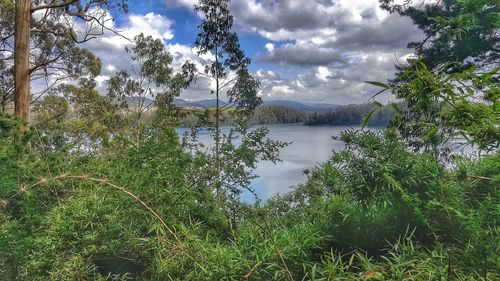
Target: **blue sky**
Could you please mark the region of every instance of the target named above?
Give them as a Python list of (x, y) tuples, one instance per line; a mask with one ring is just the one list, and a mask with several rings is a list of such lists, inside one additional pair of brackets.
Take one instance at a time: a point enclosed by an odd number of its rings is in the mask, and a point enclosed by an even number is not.
[[(261, 82), (260, 94), (264, 100), (285, 99), (306, 102), (323, 102), (339, 104), (359, 103), (366, 102), (377, 90), (363, 81), (383, 81), (392, 78), (395, 72), (394, 65), (398, 62), (404, 62), (413, 52), (405, 47), (408, 42), (422, 39), (422, 34), (409, 19), (388, 13), (380, 9), (376, 0), (233, 0), (230, 9), (235, 19), (234, 30), (238, 33), (241, 45), (245, 52), (252, 60), (251, 71)], [(196, 51), (193, 47), (197, 32), (197, 26), (202, 18), (192, 8), (196, 0), (157, 0), (147, 1), (129, 0), (129, 13), (116, 18), (115, 27), (128, 37), (132, 37), (141, 32), (163, 40), (167, 49), (171, 52), (174, 58), (173, 66), (178, 69), (184, 61), (189, 60), (202, 65), (205, 58), (198, 58)], [(121, 51), (126, 44), (111, 33), (88, 44), (88, 48), (94, 51), (103, 61), (103, 73), (99, 80), (103, 82), (117, 71), (129, 66), (124, 58), (128, 56)], [(201, 81), (182, 94), (184, 98), (195, 100), (209, 98), (211, 81)], [(380, 97), (382, 102), (392, 99), (390, 95)]]
[[(174, 37), (172, 41), (173, 42), (185, 45), (192, 46), (196, 38), (198, 32), (197, 27), (200, 21), (200, 17), (194, 12), (194, 10), (186, 5), (181, 6), (167, 5), (167, 1), (163, 0), (155, 0), (147, 1), (133, 0), (129, 2), (130, 12), (136, 14), (143, 14), (154, 13), (159, 14), (174, 21), (173, 29)], [(244, 50), (246, 55), (254, 58), (257, 53), (266, 51), (264, 45), (271, 42), (271, 41), (257, 34), (243, 30), (239, 30), (236, 26), (234, 31), (239, 31), (239, 38), (241, 45)], [(273, 65), (264, 65), (255, 60), (250, 68), (253, 72), (263, 67), (268, 68), (273, 68)], [(126, 17), (120, 17), (116, 20), (120, 23), (120, 21), (126, 20)]]

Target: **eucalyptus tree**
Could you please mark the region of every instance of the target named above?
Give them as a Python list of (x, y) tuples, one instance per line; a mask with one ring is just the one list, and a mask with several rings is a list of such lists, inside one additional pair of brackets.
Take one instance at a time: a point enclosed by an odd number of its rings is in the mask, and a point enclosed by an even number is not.
[(28, 122), (31, 98), (30, 87), (32, 80), (41, 80), (46, 84), (43, 92), (62, 81), (69, 78), (73, 80), (81, 76), (96, 76), (100, 70), (100, 62), (92, 53), (85, 49), (78, 48), (76, 44), (84, 42), (103, 34), (108, 28), (107, 22), (112, 20), (109, 16), (109, 10), (127, 11), (126, 0), (2, 0), (2, 14), (10, 13), (16, 15), (1, 21), (3, 74), (2, 84), (3, 100), (14, 97), (15, 109), (15, 116)]
[(251, 61), (244, 53), (240, 46), (237, 34), (232, 29), (234, 19), (229, 10), (229, 0), (201, 0), (198, 5), (195, 5), (195, 11), (200, 12), (204, 17), (198, 27), (199, 33), (195, 42), (199, 55), (208, 54), (213, 58), (205, 65), (204, 74), (210, 78), (215, 82), (215, 88), (212, 92), (215, 96), (216, 100), (215, 117), (215, 167), (218, 174), (221, 169), (220, 156), (221, 136), (221, 132), (220, 128), (223, 109), (229, 107), (228, 104), (221, 108), (221, 98), (222, 94), (226, 94), (230, 100), (230, 104), (236, 104), (239, 109), (246, 110), (252, 110), (262, 103), (261, 99), (257, 95), (259, 84), (258, 80), (250, 75), (247, 68)]
[(150, 113), (163, 114), (163, 117), (169, 117), (164, 114), (167, 110), (167, 115), (174, 97), (179, 95), (181, 91), (187, 84), (182, 73), (175, 74), (171, 66), (172, 58), (161, 39), (155, 39), (151, 36), (146, 36), (141, 33), (134, 38), (134, 44), (126, 47), (126, 51), (131, 55), (132, 64), (130, 70), (121, 70), (114, 76), (107, 81), (107, 97), (112, 102), (132, 116), (134, 125), (139, 134), (140, 132), (145, 113)]
[[(253, 112), (262, 102), (257, 93), (261, 83), (252, 76), (248, 69), (251, 60), (244, 53), (240, 45), (238, 36), (232, 29), (234, 20), (229, 10), (230, 0), (200, 0), (194, 10), (203, 16), (195, 43), (199, 55), (204, 55), (205, 64), (203, 71), (198, 71), (194, 64), (189, 63), (185, 64), (184, 70), (194, 77), (202, 77), (211, 81), (214, 87), (210, 94), (215, 95), (216, 102), (215, 113), (209, 125), (213, 132), (214, 144), (212, 154), (198, 153), (201, 159), (200, 163), (205, 164), (194, 167), (193, 174), (202, 174), (205, 180), (200, 184), (214, 187), (218, 202), (223, 205), (219, 207), (226, 212), (230, 229), (234, 231), (234, 226), (237, 216), (237, 208), (240, 204), (239, 197), (243, 188), (253, 192), (250, 186), (251, 180), (256, 177), (251, 173), (260, 159), (269, 160), (274, 162), (278, 161), (279, 148), (284, 147), (285, 143), (267, 139), (268, 128), (259, 128), (250, 130), (249, 121)], [(234, 120), (233, 126), (224, 134), (221, 129), (224, 118), (231, 114)], [(221, 101), (224, 96), (228, 102), (222, 105)]]
[(126, 123), (115, 106), (111, 103), (95, 89), (84, 85), (61, 84), (49, 91), (47, 95), (33, 104), (33, 112), (32, 125), (35, 129), (38, 137), (31, 142), (34, 148), (45, 153), (50, 152), (66, 152), (78, 154), (88, 154), (97, 152), (101, 155), (107, 152), (104, 148), (108, 148), (116, 135), (124, 130)]

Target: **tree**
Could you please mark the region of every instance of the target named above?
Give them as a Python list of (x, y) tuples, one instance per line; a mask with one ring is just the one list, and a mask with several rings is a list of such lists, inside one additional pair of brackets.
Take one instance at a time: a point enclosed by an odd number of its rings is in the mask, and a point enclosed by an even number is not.
[[(220, 174), (221, 168), (220, 152), (221, 148), (221, 132), (220, 128), (222, 115), (221, 114), (222, 110), (234, 104), (242, 112), (247, 112), (253, 110), (263, 102), (257, 95), (259, 84), (258, 80), (251, 76), (247, 68), (251, 61), (245, 55), (240, 46), (237, 34), (232, 31), (233, 17), (230, 13), (229, 6), (230, 0), (200, 0), (199, 4), (195, 6), (195, 11), (200, 12), (205, 16), (198, 28), (200, 31), (195, 42), (195, 46), (199, 49), (198, 55), (213, 53), (213, 58), (205, 67), (204, 74), (215, 81), (215, 89), (213, 92), (216, 98), (215, 119), (214, 130), (215, 128), (215, 167), (217, 174)], [(228, 96), (230, 104), (221, 108), (220, 103), (221, 95), (224, 93)]]
[(500, 89), (494, 78), (498, 74), (499, 68), (489, 71), (477, 73), (476, 68), (449, 75), (444, 74), (442, 69), (430, 70), (421, 60), (413, 63), (410, 67), (397, 77), (407, 82), (396, 84), (388, 88), (407, 104), (407, 108), (402, 113), (393, 125), (398, 129), (402, 137), (407, 140), (412, 147), (436, 154), (446, 154), (450, 151), (446, 144), (450, 139), (458, 136), (466, 139), (468, 144), (477, 145), (478, 149), (486, 151), (494, 151), (500, 147), (500, 102)]
[(402, 5), (394, 4), (392, 0), (381, 0), (382, 7), (388, 10), (411, 18), (426, 33), (426, 38), (421, 42), (415, 42), (408, 44), (415, 49), (417, 57), (398, 67), (399, 73), (388, 85), (380, 84), (384, 89), (392, 91), (398, 99), (403, 100), (406, 106), (393, 124), (413, 148), (441, 155), (449, 152), (445, 145), (451, 138), (458, 136), (464, 137), (469, 143), (478, 145), (480, 149), (488, 151), (498, 149), (500, 136), (499, 125), (498, 87), (499, 37), (498, 31), (500, 24), (497, 1), (483, 0), (447, 0), (421, 6), (412, 5), (414, 1), (408, 1)]
[(53, 151), (62, 151), (66, 150), (74, 152), (78, 154), (99, 151), (102, 155), (104, 152), (103, 148), (109, 146), (110, 142), (120, 134), (126, 126), (124, 119), (119, 113), (116, 107), (105, 97), (101, 95), (94, 88), (81, 85), (61, 84), (50, 90), (48, 94), (43, 98), (34, 103), (33, 110), (32, 126), (39, 137), (31, 144), (36, 148), (46, 152)]
[(409, 43), (407, 47), (414, 48), (416, 53), (430, 69), (434, 69), (445, 64), (448, 66), (440, 70), (450, 73), (462, 71), (474, 65), (480, 68), (498, 65), (500, 58), (500, 36), (498, 32), (500, 25), (500, 12), (497, 0), (452, 0), (436, 1), (425, 5), (418, 1), (409, 0), (401, 4), (395, 4), (393, 0), (380, 0), (381, 7), (391, 12), (410, 17), (413, 21), (424, 33), (425, 37), (422, 41)]
[[(179, 95), (183, 87), (188, 85), (182, 73), (174, 74), (171, 66), (172, 58), (166, 49), (164, 43), (159, 39), (154, 39), (150, 36), (145, 36), (142, 33), (134, 38), (134, 43), (131, 47), (126, 47), (126, 51), (131, 54), (133, 65), (137, 68), (132, 71), (135, 75), (123, 70), (118, 72), (115, 76), (108, 80), (107, 96), (111, 102), (118, 103), (118, 106), (123, 109), (128, 109), (128, 114), (132, 115), (134, 125), (139, 133), (143, 122), (144, 113), (150, 112), (156, 107), (156, 112), (161, 113), (169, 108), (174, 97)], [(154, 99), (154, 101), (149, 100), (148, 97)]]
[[(1, 37), (4, 46), (9, 45), (10, 37), (15, 36), (14, 46), (4, 51), (14, 53), (14, 86), (15, 116), (25, 121), (29, 121), (30, 93), (30, 79), (45, 78), (49, 75), (53, 75), (63, 72), (62, 76), (52, 79), (52, 85), (55, 85), (63, 79), (84, 75), (96, 76), (100, 70), (100, 62), (87, 50), (77, 48), (75, 44), (87, 41), (106, 31), (107, 11), (113, 8), (127, 11), (126, 0), (52, 0), (48, 1), (32, 0), (20, 0), (15, 2), (15, 33), (7, 32), (5, 37)], [(73, 27), (80, 24), (87, 24), (84, 28), (86, 34), (77, 35)], [(13, 8), (7, 3), (11, 1), (4, 0), (1, 8)], [(33, 17), (34, 12), (41, 12), (42, 16)], [(62, 63), (66, 67), (61, 67)]]
[[(214, 188), (218, 209), (223, 212), (227, 219), (229, 228), (233, 236), (237, 217), (237, 210), (240, 205), (239, 196), (243, 188), (252, 191), (250, 186), (251, 180), (256, 177), (251, 172), (260, 159), (269, 160), (274, 162), (278, 161), (279, 149), (287, 144), (266, 138), (269, 130), (261, 127), (251, 131), (248, 124), (253, 112), (263, 101), (258, 96), (259, 81), (250, 74), (248, 67), (251, 61), (245, 55), (240, 46), (237, 34), (232, 31), (233, 17), (229, 10), (229, 0), (200, 0), (195, 10), (203, 15), (195, 43), (199, 55), (207, 54), (211, 58), (205, 66), (203, 72), (198, 72), (194, 64), (188, 62), (184, 66), (184, 70), (193, 78), (200, 76), (210, 79), (214, 82), (215, 88), (211, 93), (215, 95), (216, 100), (215, 113), (212, 120), (208, 120), (208, 126), (212, 130), (215, 144), (211, 154), (199, 151), (197, 146), (187, 142), (184, 143), (198, 159), (193, 167), (192, 175), (202, 175), (200, 180), (194, 180), (193, 185), (197, 186)], [(221, 126), (226, 113), (234, 119), (233, 126), (229, 128), (227, 133), (222, 133)], [(228, 103), (221, 107), (221, 98), (224, 94), (228, 99)], [(196, 141), (196, 129), (192, 135), (192, 140)], [(202, 115), (201, 120), (206, 120)]]
[[(376, 103), (369, 103), (365, 104), (354, 104), (341, 106), (333, 111), (311, 114), (305, 124), (310, 126), (321, 125), (346, 125), (357, 126), (362, 125), (365, 118), (369, 115), (369, 122), (365, 125), (376, 126), (388, 126), (394, 115), (394, 109), (388, 105), (379, 107)], [(369, 114), (374, 111), (374, 114)]]

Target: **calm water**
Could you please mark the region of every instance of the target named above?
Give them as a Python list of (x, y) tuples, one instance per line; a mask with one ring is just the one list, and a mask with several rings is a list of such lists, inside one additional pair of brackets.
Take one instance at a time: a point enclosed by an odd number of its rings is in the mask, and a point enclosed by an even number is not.
[[(344, 150), (344, 143), (333, 139), (332, 136), (337, 136), (343, 131), (354, 128), (353, 127), (339, 126), (314, 127), (298, 125), (266, 125), (270, 130), (269, 137), (272, 139), (292, 143), (280, 151), (280, 159), (283, 161), (276, 164), (268, 161), (260, 161), (254, 173), (258, 177), (252, 181), (252, 186), (259, 198), (264, 201), (277, 194), (282, 194), (287, 192), (295, 186), (306, 182), (307, 177), (302, 171), (313, 168), (328, 160), (332, 150), (339, 151)], [(473, 157), (476, 150), (474, 147), (460, 145), (466, 140), (462, 139), (456, 139), (451, 141), (448, 145), (454, 153), (463, 154)], [(199, 133), (199, 141), (206, 146), (213, 146), (213, 139), (208, 131), (204, 130)], [(244, 192), (242, 198), (245, 202), (255, 202), (254, 196), (248, 192)], [(179, 128), (177, 132), (181, 135), (189, 130), (184, 128)], [(222, 129), (223, 132), (228, 132), (228, 127)]]
[[(332, 150), (340, 151), (344, 148), (344, 144), (340, 141), (332, 139), (332, 136), (338, 136), (341, 131), (348, 129), (352, 127), (313, 127), (298, 125), (267, 125), (270, 130), (269, 136), (271, 139), (289, 142), (293, 143), (282, 149), (280, 153), (281, 162), (274, 164), (268, 161), (263, 161), (258, 164), (257, 168), (254, 172), (258, 177), (252, 182), (252, 186), (260, 199), (265, 200), (276, 194), (286, 193), (291, 187), (305, 182), (307, 178), (303, 171), (314, 167), (328, 159)], [(199, 141), (210, 146), (213, 142), (210, 137), (210, 133), (206, 131), (202, 131), (199, 135)], [(249, 202), (254, 201), (252, 195), (245, 193), (242, 199)], [(178, 131), (181, 136), (186, 130), (180, 127)]]

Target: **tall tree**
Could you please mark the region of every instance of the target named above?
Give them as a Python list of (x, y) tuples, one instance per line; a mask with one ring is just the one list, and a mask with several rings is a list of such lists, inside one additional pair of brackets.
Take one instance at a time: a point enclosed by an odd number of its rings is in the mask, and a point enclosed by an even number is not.
[(15, 116), (23, 120), (28, 121), (29, 119), (29, 105), (30, 101), (29, 94), (30, 90), (29, 71), (29, 46), (30, 34), (31, 12), (31, 0), (18, 0), (16, 3), (15, 42), (15, 56), (14, 60), (15, 70)]
[[(38, 78), (47, 76), (51, 69), (67, 71), (67, 78), (81, 73), (80, 65), (85, 64), (95, 65), (96, 58), (86, 50), (79, 49), (73, 44), (87, 41), (104, 32), (107, 28), (106, 23), (109, 19), (107, 11), (115, 8), (120, 10), (127, 11), (126, 0), (18, 0), (15, 7), (15, 32), (2, 37), (2, 42), (5, 46), (12, 36), (15, 35), (14, 45), (11, 51), (14, 53), (14, 86), (15, 116), (29, 122), (30, 94), (30, 78), (42, 73)], [(85, 34), (77, 35), (73, 27), (79, 24), (85, 24)], [(62, 61), (69, 62), (76, 59), (80, 61), (66, 64), (66, 69), (56, 65)], [(99, 70), (92, 66), (88, 66), (90, 74), (94, 74)], [(36, 48), (38, 52), (33, 52), (32, 48)], [(9, 1), (4, 0), (4, 4)], [(38, 16), (33, 16), (36, 12)]]
[(198, 5), (195, 5), (195, 11), (202, 13), (204, 16), (198, 28), (200, 31), (195, 42), (199, 54), (212, 54), (213, 58), (205, 67), (204, 74), (215, 81), (215, 89), (213, 92), (216, 98), (215, 119), (215, 167), (218, 174), (220, 174), (221, 168), (220, 152), (221, 144), (221, 132), (220, 128), (222, 116), (222, 110), (220, 100), (222, 94), (226, 94), (229, 99), (230, 104), (236, 105), (240, 110), (252, 110), (262, 103), (261, 99), (257, 95), (259, 83), (255, 78), (250, 75), (247, 68), (251, 61), (245, 55), (240, 46), (238, 37), (236, 33), (232, 31), (233, 21), (233, 17), (229, 10), (230, 0), (200, 0)]
[[(196, 145), (184, 144), (190, 149), (195, 149), (194, 154), (201, 158), (194, 167), (192, 174), (204, 175), (201, 180), (194, 180), (193, 184), (202, 188), (207, 186), (214, 189), (218, 208), (226, 216), (229, 228), (233, 236), (240, 204), (239, 197), (243, 189), (253, 191), (250, 186), (251, 180), (255, 178), (252, 172), (260, 158), (274, 162), (278, 161), (279, 148), (284, 147), (285, 143), (267, 139), (268, 129), (263, 127), (253, 130), (249, 129), (249, 120), (256, 107), (263, 102), (258, 95), (259, 81), (250, 74), (248, 67), (251, 61), (245, 55), (240, 46), (237, 34), (232, 31), (233, 17), (229, 10), (230, 0), (200, 0), (198, 5), (195, 5), (195, 10), (203, 15), (198, 34), (195, 42), (199, 55), (206, 55), (210, 58), (204, 68), (204, 72), (199, 72), (193, 64), (189, 63), (185, 64), (184, 71), (194, 76), (200, 75), (211, 80), (215, 86), (211, 94), (215, 95), (216, 100), (215, 115), (208, 125), (213, 132), (215, 146), (210, 154), (197, 150)], [(221, 128), (224, 118), (229, 115), (234, 119), (233, 125), (226, 133), (222, 133)], [(221, 97), (227, 97), (227, 104), (221, 105)], [(196, 132), (193, 132), (193, 140), (196, 140)]]
[[(166, 49), (164, 43), (159, 39), (154, 39), (141, 33), (134, 38), (134, 43), (131, 47), (126, 47), (126, 51), (131, 54), (131, 58), (134, 68), (132, 74), (124, 70), (117, 72), (116, 75), (108, 80), (107, 96), (113, 102), (117, 103), (123, 109), (128, 109), (129, 113), (133, 119), (133, 124), (139, 135), (145, 112), (151, 112), (155, 106), (157, 114), (162, 113), (169, 108), (174, 97), (179, 95), (183, 87), (187, 85), (183, 76), (181, 73), (174, 74), (171, 67), (172, 57)], [(155, 99), (151, 102), (149, 99)]]

